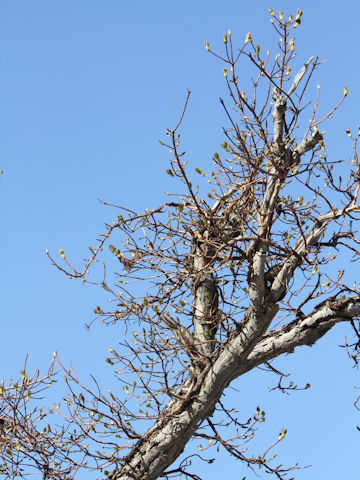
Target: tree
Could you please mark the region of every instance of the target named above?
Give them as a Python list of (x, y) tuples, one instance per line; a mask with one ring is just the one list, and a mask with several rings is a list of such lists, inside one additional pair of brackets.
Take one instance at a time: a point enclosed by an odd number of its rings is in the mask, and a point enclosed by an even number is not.
[[(275, 465), (271, 460), (273, 447), (285, 437), (286, 431), (281, 432), (276, 443), (259, 456), (247, 455), (242, 446), (253, 438), (256, 425), (264, 421), (266, 415), (259, 408), (252, 419), (243, 422), (222, 400), (223, 393), (233, 380), (260, 365), (280, 376), (279, 389), (294, 387), (281, 384), (283, 374), (272, 365), (272, 360), (285, 353), (292, 353), (297, 346), (312, 345), (339, 322), (349, 322), (355, 333), (355, 344), (346, 346), (354, 361), (358, 361), (360, 300), (358, 286), (343, 283), (343, 270), (333, 273), (334, 252), (347, 253), (358, 259), (357, 240), (353, 224), (358, 217), (359, 165), (356, 150), (359, 136), (352, 136), (354, 153), (349, 166), (327, 159), (324, 136), (318, 127), (332, 115), (347, 95), (346, 87), (340, 100), (322, 119), (317, 116), (320, 91), (318, 86), (309, 121), (301, 130), (300, 120), (308, 107), (308, 92), (313, 73), (320, 63), (312, 56), (293, 78), (290, 69), (295, 60), (293, 31), (300, 24), (302, 11), (288, 18), (269, 10), (274, 28), (280, 36), (279, 53), (271, 63), (270, 53), (263, 54), (249, 32), (240, 51), (233, 49), (231, 31), (224, 35), (225, 56), (218, 55), (205, 43), (205, 49), (225, 63), (224, 75), (233, 109), (221, 100), (229, 122), (221, 152), (213, 155), (213, 171), (209, 174), (196, 167), (196, 174), (211, 186), (195, 185), (180, 147), (180, 130), (190, 95), (188, 91), (184, 109), (176, 126), (166, 131), (167, 139), (163, 144), (170, 150), (172, 158), (168, 174), (179, 179), (184, 191), (171, 195), (171, 201), (140, 214), (119, 206), (121, 214), (105, 231), (82, 269), (74, 268), (61, 249), (62, 264), (48, 254), (51, 262), (68, 276), (88, 282), (88, 273), (102, 256), (106, 244), (122, 270), (111, 280), (104, 274), (99, 283), (111, 296), (116, 306), (111, 312), (96, 307), (95, 314), (105, 323), (122, 325), (126, 334), (129, 325), (136, 325), (137, 331), (109, 354), (108, 363), (115, 366), (114, 374), (122, 386), (122, 394), (82, 385), (73, 370), (63, 366), (55, 354), (48, 373), (41, 377), (37, 370), (31, 378), (23, 368), (20, 381), (1, 386), (1, 434), (2, 472), (6, 478), (25, 477), (34, 471), (41, 472), (44, 478), (73, 478), (83, 468), (92, 469), (113, 480), (175, 478), (182, 474), (188, 478), (201, 478), (191, 472), (186, 458), (173, 465), (191, 438), (200, 438), (212, 445), (222, 446), (231, 454), (252, 468), (259, 467), (281, 479), (294, 468)], [(43, 411), (36, 398), (55, 380), (55, 364), (62, 368), (69, 391), (62, 404)], [(242, 80), (237, 73), (242, 61), (248, 61), (255, 73), (249, 93), (241, 89)], [(345, 183), (339, 175), (339, 169), (349, 177)], [(63, 417), (63, 426), (57, 427), (58, 419), (55, 415)]]

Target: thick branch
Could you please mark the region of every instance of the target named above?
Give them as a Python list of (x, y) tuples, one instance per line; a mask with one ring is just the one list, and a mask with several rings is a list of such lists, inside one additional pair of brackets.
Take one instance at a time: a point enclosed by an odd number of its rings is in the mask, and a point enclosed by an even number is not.
[[(155, 480), (181, 453), (186, 445), (201, 423), (213, 413), (216, 404), (230, 381), (248, 370), (246, 359), (255, 343), (248, 339), (254, 338), (246, 325), (243, 330), (225, 344), (219, 354), (214, 353), (215, 357), (213, 365), (209, 363), (197, 377), (189, 376), (184, 385), (169, 403), (162, 416), (154, 425), (139, 441), (124, 461), (123, 466), (120, 470), (114, 471), (108, 480)], [(265, 313), (264, 324), (269, 324), (277, 310), (274, 306)], [(179, 399), (179, 392), (184, 393), (183, 399)]]
[(179, 456), (186, 444), (203, 420), (210, 416), (227, 385), (234, 379), (262, 363), (287, 352), (293, 352), (294, 348), (301, 345), (311, 345), (324, 335), (332, 326), (341, 321), (348, 321), (360, 314), (360, 295), (340, 301), (333, 301), (318, 308), (303, 319), (295, 321), (273, 332), (264, 335), (261, 341), (250, 351), (246, 346), (244, 335), (240, 333), (225, 345), (215, 362), (197, 380), (191, 396), (188, 401), (176, 400), (169, 404), (169, 408), (150, 430), (137, 444), (126, 458), (122, 469), (111, 474), (111, 480), (154, 480)]
[(249, 285), (249, 300), (250, 302), (248, 312), (247, 323), (246, 327), (252, 335), (248, 336), (248, 340), (257, 338), (262, 335), (268, 326), (264, 320), (266, 316), (265, 289), (265, 284), (264, 269), (266, 248), (264, 244), (259, 240), (260, 245), (254, 255), (251, 270)]
[(285, 115), (286, 110), (287, 106), (287, 100), (285, 96), (281, 95), (277, 88), (274, 88), (272, 94), (274, 101), (273, 112), (272, 110), (274, 133), (274, 140), (276, 144), (281, 145), (283, 140), (283, 134)]
[(301, 319), (297, 319), (275, 331), (266, 334), (262, 340), (254, 349), (252, 353), (249, 355), (248, 360), (258, 365), (260, 360), (263, 362), (276, 357), (284, 353), (292, 353), (297, 346), (306, 345), (311, 346), (332, 328), (336, 323), (348, 321), (360, 315), (360, 295), (341, 300), (325, 301), (320, 307), (316, 307), (313, 312)]
[(300, 156), (313, 149), (319, 142), (323, 140), (323, 133), (317, 130), (315, 130), (315, 131), (301, 142), (295, 149), (295, 157)]
[(215, 277), (211, 270), (211, 265), (207, 265), (207, 260), (203, 245), (198, 244), (194, 246), (193, 260), (193, 264), (195, 276), (194, 285), (193, 317), (194, 333), (194, 339), (197, 344), (197, 349), (207, 358), (210, 356), (214, 348), (213, 340), (216, 332), (217, 326), (218, 295)]

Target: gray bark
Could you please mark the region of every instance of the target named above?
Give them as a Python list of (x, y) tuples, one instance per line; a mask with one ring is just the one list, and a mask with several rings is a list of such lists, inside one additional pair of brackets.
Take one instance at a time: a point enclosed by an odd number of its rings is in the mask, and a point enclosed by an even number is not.
[[(189, 440), (201, 423), (213, 413), (216, 404), (225, 389), (231, 381), (257, 366), (282, 354), (292, 352), (295, 347), (303, 345), (312, 345), (337, 323), (343, 321), (347, 321), (360, 313), (360, 295), (340, 301), (335, 300), (315, 310), (304, 318), (293, 322), (275, 331), (264, 334), (254, 347), (248, 330), (237, 334), (226, 343), (220, 352), (214, 352), (214, 358), (213, 365), (208, 366), (198, 377), (194, 378), (189, 377), (186, 382), (188, 392), (184, 393), (182, 398), (171, 401), (164, 414), (136, 445), (127, 457), (121, 470), (114, 471), (109, 478), (113, 480), (155, 480), (181, 453)], [(275, 314), (276, 309), (266, 311), (265, 323), (269, 323)]]
[(214, 348), (214, 343), (211, 341), (214, 337), (216, 332), (218, 319), (217, 310), (217, 293), (216, 280), (211, 268), (211, 264), (208, 259), (210, 252), (205, 252), (203, 244), (196, 244), (194, 250), (193, 257), (193, 266), (195, 278), (193, 287), (194, 291), (193, 296), (194, 297), (193, 308), (194, 341), (197, 343), (199, 352), (206, 358), (209, 358)]

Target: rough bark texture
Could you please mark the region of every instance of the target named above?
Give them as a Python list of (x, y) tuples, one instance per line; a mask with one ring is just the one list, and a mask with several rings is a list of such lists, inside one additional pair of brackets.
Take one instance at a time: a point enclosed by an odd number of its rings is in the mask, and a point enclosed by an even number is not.
[[(270, 333), (263, 335), (262, 339), (252, 348), (253, 342), (248, 340), (253, 336), (244, 331), (234, 336), (215, 358), (213, 365), (205, 369), (198, 378), (186, 380), (191, 395), (185, 395), (184, 399), (171, 402), (163, 416), (136, 445), (126, 458), (123, 469), (116, 471), (110, 476), (111, 480), (131, 480), (135, 479), (154, 480), (180, 455), (186, 444), (200, 424), (211, 415), (217, 402), (225, 389), (232, 380), (261, 364), (274, 358), (284, 353), (292, 353), (296, 347), (304, 345), (312, 345), (337, 323), (342, 321), (346, 321), (360, 314), (360, 296), (340, 301), (331, 303), (313, 311), (300, 322), (296, 321)], [(274, 310), (265, 313), (264, 323), (269, 323), (275, 314)]]

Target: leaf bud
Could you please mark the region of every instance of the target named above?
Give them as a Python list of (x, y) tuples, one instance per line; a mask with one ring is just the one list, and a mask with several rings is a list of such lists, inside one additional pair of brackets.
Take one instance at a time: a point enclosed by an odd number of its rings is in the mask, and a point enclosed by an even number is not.
[(301, 19), (300, 19), (303, 13), (303, 11), (302, 10), (298, 10), (295, 19), (294, 27), (296, 27), (301, 24)]
[(245, 46), (248, 43), (252, 43), (253, 39), (252, 41), (252, 37), (251, 32), (248, 32), (246, 35), (245, 42)]
[(223, 35), (223, 40), (226, 45), (228, 42), (227, 35), (225, 32)]
[(205, 42), (204, 45), (206, 50), (209, 51), (210, 51), (209, 43), (207, 42)]

